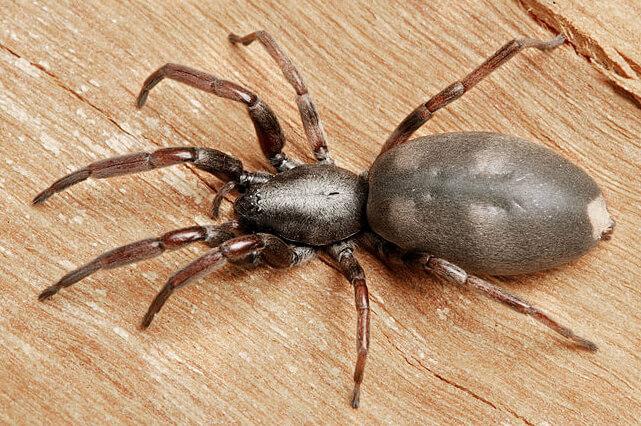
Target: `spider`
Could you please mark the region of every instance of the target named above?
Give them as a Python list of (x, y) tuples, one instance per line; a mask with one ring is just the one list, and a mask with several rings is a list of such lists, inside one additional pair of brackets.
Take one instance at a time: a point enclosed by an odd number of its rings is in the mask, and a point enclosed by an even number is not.
[(265, 102), (243, 86), (183, 65), (166, 64), (147, 77), (137, 98), (137, 108), (143, 107), (150, 91), (165, 77), (244, 105), (252, 121), (262, 153), (276, 170), (276, 174), (246, 171), (239, 159), (212, 148), (179, 147), (126, 155), (95, 162), (60, 179), (35, 197), (34, 204), (42, 203), (52, 195), (89, 178), (109, 178), (188, 162), (226, 182), (213, 199), (212, 214), (216, 218), (222, 199), (233, 190), (239, 193), (233, 204), (237, 219), (218, 225), (192, 226), (123, 246), (103, 254), (66, 275), (39, 295), (40, 301), (102, 269), (109, 269), (150, 258), (195, 242), (206, 242), (212, 249), (172, 275), (152, 302), (140, 326), (145, 329), (175, 290), (209, 274), (225, 263), (289, 268), (323, 252), (330, 257), (353, 287), (357, 314), (357, 352), (351, 406), (357, 409), (370, 340), (370, 308), (365, 274), (354, 253), (356, 245), (368, 249), (385, 262), (414, 266), (475, 290), (537, 320), (579, 346), (594, 352), (596, 345), (555, 320), (534, 305), (471, 273), (494, 275), (515, 275), (549, 269), (581, 256), (599, 240), (608, 237), (614, 227), (600, 190), (592, 179), (578, 167), (543, 146), (502, 134), (474, 132), (450, 133), (410, 139), (411, 135), (439, 110), (461, 96), (523, 49), (551, 50), (563, 44), (563, 35), (547, 41), (528, 38), (511, 40), (460, 81), (455, 82), (412, 111), (389, 136), (369, 171), (358, 174), (336, 166), (329, 154), (323, 127), (301, 74), (269, 33), (260, 30), (242, 37), (230, 33), (230, 43), (248, 45), (257, 40), (273, 58), (296, 93), (296, 101), (307, 138), (317, 161), (313, 164), (301, 164), (287, 157), (283, 150), (285, 138), (275, 114)]

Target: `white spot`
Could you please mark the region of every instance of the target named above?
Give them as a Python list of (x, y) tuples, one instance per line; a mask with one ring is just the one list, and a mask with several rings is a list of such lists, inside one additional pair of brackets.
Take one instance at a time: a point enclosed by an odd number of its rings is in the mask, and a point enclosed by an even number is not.
[(96, 311), (102, 314), (105, 314), (106, 312), (105, 310), (100, 307), (97, 303), (91, 301), (86, 304)]
[(85, 112), (82, 108), (78, 108), (76, 111), (76, 115), (80, 117), (81, 118), (86, 119), (87, 117), (86, 113)]
[(194, 99), (190, 99), (190, 102), (195, 108), (202, 109), (202, 105), (198, 100)]
[(89, 87), (83, 84), (81, 84), (78, 90), (79, 93), (82, 94), (86, 93), (89, 89)]
[[(0, 109), (4, 111), (17, 120), (24, 123), (31, 121), (31, 117), (29, 115), (26, 110), (25, 110), (16, 103), (15, 103), (8, 97), (2, 93), (0, 93)], [(4, 87), (2, 91), (4, 93)]]
[(471, 171), (475, 174), (482, 175), (497, 176), (506, 175), (506, 159), (502, 156), (497, 154), (493, 148), (489, 148), (483, 149), (475, 153), (474, 158), (470, 167)]
[(600, 195), (587, 205), (587, 214), (592, 227), (592, 235), (595, 240), (599, 240), (605, 232), (609, 230), (613, 227), (614, 223), (610, 217), (606, 207), (605, 201), (602, 195)]
[(469, 218), (472, 223), (477, 224), (491, 224), (502, 218), (506, 213), (504, 209), (493, 204), (489, 203), (477, 203), (479, 202), (470, 204), (468, 212)]
[(58, 262), (59, 265), (66, 269), (72, 270), (75, 269), (75, 264), (68, 260), (62, 260)]
[(437, 316), (438, 316), (440, 320), (445, 321), (448, 317), (448, 316), (450, 309), (446, 307), (444, 308), (437, 308), (436, 310)]
[(26, 73), (32, 77), (36, 78), (40, 77), (40, 73), (38, 69), (31, 64), (30, 62), (23, 58), (19, 58), (15, 60), (14, 64), (17, 68)]
[(145, 120), (145, 123), (148, 127), (156, 130), (159, 124), (159, 120), (155, 118), (151, 117), (145, 117), (144, 122)]
[(197, 215), (193, 217), (193, 219), (198, 225), (203, 226), (211, 224), (211, 219), (203, 215)]
[(101, 85), (99, 81), (92, 79), (93, 80), (89, 80), (89, 83), (95, 87), (99, 88), (100, 86), (101, 88)]
[(17, 41), (19, 40), (15, 32), (11, 31), (9, 35), (10, 37), (13, 41)]
[(421, 155), (417, 155), (415, 151), (411, 149), (398, 149), (393, 157), (393, 163), (392, 167), (398, 170), (416, 171), (419, 167), (423, 159)]
[(43, 147), (54, 154), (55, 156), (59, 155), (61, 146), (61, 144), (56, 140), (44, 132), (40, 137), (41, 142)]
[(71, 220), (72, 223), (79, 225), (83, 224), (84, 220), (84, 218), (83, 217), (79, 215), (75, 215)]
[(246, 352), (239, 352), (239, 356), (246, 362), (249, 363), (251, 362), (251, 358), (249, 356)]
[(116, 334), (125, 340), (127, 340), (129, 337), (130, 336), (128, 332), (123, 328), (118, 326), (114, 326), (113, 329), (114, 333)]
[(155, 272), (149, 271), (151, 272), (145, 272), (142, 274), (144, 278), (148, 280), (149, 281), (156, 281), (158, 278), (158, 274)]
[(50, 68), (50, 64), (46, 61), (42, 60), (37, 63), (46, 70), (49, 71), (51, 67)]

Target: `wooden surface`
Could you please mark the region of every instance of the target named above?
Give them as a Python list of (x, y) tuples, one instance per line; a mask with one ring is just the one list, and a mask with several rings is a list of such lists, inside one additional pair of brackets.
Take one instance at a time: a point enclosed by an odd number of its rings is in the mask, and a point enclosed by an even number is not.
[[(440, 1), (318, 4), (311, 2), (245, 4), (154, 2), (153, 7), (112, 1), (64, 5), (59, 2), (4, 2), (0, 19), (0, 207), (3, 211), (0, 232), (0, 421), (7, 423), (187, 423), (238, 422), (571, 424), (635, 423), (641, 418), (640, 179), (641, 111), (639, 107), (641, 10), (637, 0), (610, 3), (591, 1)], [(325, 124), (332, 153), (340, 165), (358, 172), (366, 169), (393, 128), (414, 107), (473, 68), (510, 38), (524, 35), (547, 38), (562, 30), (571, 41), (552, 53), (525, 52), (458, 101), (436, 115), (418, 134), (466, 130), (497, 131), (540, 141), (584, 168), (601, 186), (617, 224), (613, 238), (568, 267), (530, 276), (495, 280), (536, 303), (601, 346), (595, 354), (575, 350), (539, 324), (483, 298), (425, 276), (391, 272), (362, 252), (372, 300), (372, 344), (359, 411), (348, 406), (354, 359), (355, 315), (351, 288), (332, 267), (318, 259), (291, 271), (225, 269), (175, 294), (147, 332), (140, 332), (136, 325), (168, 275), (206, 249), (194, 247), (121, 269), (101, 272), (42, 304), (36, 294), (69, 270), (118, 245), (196, 223), (209, 223), (207, 211), (219, 182), (189, 168), (175, 167), (133, 176), (86, 182), (34, 209), (30, 198), (60, 176), (98, 158), (162, 147), (187, 145), (215, 147), (239, 156), (250, 170), (266, 170), (244, 108), (174, 83), (161, 83), (142, 112), (133, 108), (134, 95), (149, 72), (169, 61), (204, 69), (254, 88), (277, 112), (289, 140), (287, 150), (293, 158), (311, 159), (293, 100), (293, 91), (258, 45), (245, 49), (231, 47), (225, 38), (230, 31), (243, 33), (262, 28), (270, 30), (305, 75)]]

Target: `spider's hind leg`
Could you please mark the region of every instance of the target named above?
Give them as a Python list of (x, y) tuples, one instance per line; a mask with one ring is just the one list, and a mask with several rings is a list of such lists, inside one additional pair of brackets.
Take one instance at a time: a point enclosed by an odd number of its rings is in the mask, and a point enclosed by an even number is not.
[(541, 40), (530, 38), (513, 39), (504, 45), (484, 62), (463, 78), (447, 87), (427, 101), (421, 104), (402, 121), (388, 138), (380, 151), (379, 155), (392, 148), (408, 141), (412, 134), (430, 119), (434, 113), (462, 96), (474, 87), (474, 86), (524, 49), (533, 48), (544, 51), (553, 49), (565, 43), (565, 37), (560, 35), (550, 40)]
[(521, 298), (486, 280), (480, 278), (476, 276), (467, 274), (464, 270), (446, 260), (426, 255), (417, 259), (416, 262), (427, 271), (431, 271), (440, 276), (453, 283), (471, 288), (482, 294), (507, 306), (518, 312), (532, 317), (562, 336), (574, 342), (581, 347), (590, 351), (596, 351), (597, 347), (595, 343), (574, 333), (569, 327), (561, 324), (542, 310), (531, 303)]
[(426, 271), (434, 273), (450, 282), (473, 289), (480, 293), (509, 307), (516, 311), (530, 316), (564, 337), (574, 342), (582, 348), (592, 351), (596, 351), (598, 346), (589, 340), (579, 336), (568, 327), (559, 323), (541, 309), (529, 302), (517, 296), (512, 294), (498, 286), (476, 276), (467, 274), (463, 269), (445, 260), (423, 253), (408, 253), (404, 252), (375, 234), (366, 232), (359, 240), (359, 244), (378, 257), (385, 263), (394, 265), (405, 264), (418, 267)]

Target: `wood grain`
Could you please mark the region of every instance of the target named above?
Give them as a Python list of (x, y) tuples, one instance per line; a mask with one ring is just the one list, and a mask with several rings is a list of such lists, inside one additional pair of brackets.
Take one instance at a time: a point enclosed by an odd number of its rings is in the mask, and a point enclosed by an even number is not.
[[(633, 424), (641, 418), (640, 214), (641, 114), (632, 89), (621, 90), (611, 83), (618, 76), (637, 88), (640, 70), (638, 2), (627, 0), (605, 8), (598, 1), (438, 2), (259, 2), (155, 2), (151, 5), (115, 2), (13, 2), (3, 4), (0, 35), (1, 230), (0, 235), (0, 421), (7, 423), (210, 423), (214, 422), (319, 423), (378, 423)], [(183, 63), (247, 85), (261, 95), (277, 113), (288, 137), (287, 151), (292, 158), (311, 159), (290, 88), (265, 52), (256, 46), (235, 49), (225, 39), (229, 32), (243, 33), (262, 28), (272, 32), (302, 71), (325, 124), (332, 153), (340, 165), (355, 171), (366, 170), (392, 129), (419, 103), (462, 76), (508, 40), (521, 35), (546, 38), (555, 35), (547, 26), (565, 30), (570, 22), (581, 36), (551, 53), (525, 52), (435, 117), (418, 134), (466, 130), (497, 131), (542, 142), (585, 169), (601, 185), (618, 226), (612, 239), (568, 267), (530, 276), (495, 281), (533, 301), (599, 344), (596, 355), (575, 350), (537, 323), (482, 298), (425, 276), (391, 272), (362, 252), (372, 300), (372, 343), (359, 411), (348, 406), (353, 364), (355, 315), (351, 290), (339, 273), (320, 259), (288, 271), (226, 269), (177, 293), (146, 333), (136, 327), (153, 296), (172, 272), (206, 250), (197, 246), (121, 269), (99, 273), (42, 304), (36, 295), (68, 270), (115, 246), (197, 223), (209, 223), (207, 211), (219, 182), (189, 168), (177, 167), (103, 181), (88, 181), (34, 208), (29, 199), (55, 179), (98, 158), (162, 147), (187, 145), (215, 147), (239, 156), (250, 170), (266, 170), (249, 120), (240, 106), (176, 84), (162, 83), (141, 112), (133, 108), (134, 96), (147, 74), (166, 62)], [(620, 69), (606, 66), (600, 52), (618, 52)]]

